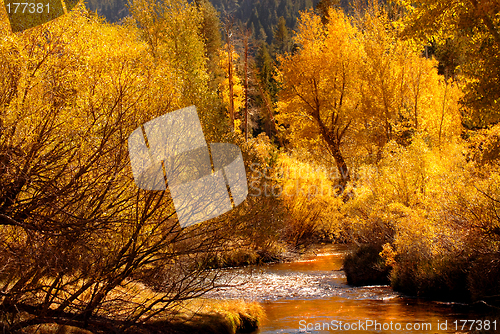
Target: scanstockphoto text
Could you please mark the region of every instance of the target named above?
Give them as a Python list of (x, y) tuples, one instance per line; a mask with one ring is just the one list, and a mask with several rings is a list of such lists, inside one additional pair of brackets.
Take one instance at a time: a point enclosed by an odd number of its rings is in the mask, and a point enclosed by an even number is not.
[(462, 331), (466, 330), (473, 331), (496, 332), (498, 328), (496, 319), (465, 319), (450, 321), (447, 320), (434, 322), (407, 322), (381, 321), (369, 319), (354, 321), (343, 321), (334, 319), (328, 322), (311, 322), (304, 319), (299, 321), (299, 332), (304, 333), (315, 331), (337, 331), (346, 332), (369, 331), (397, 331), (410, 332), (414, 331), (418, 333), (433, 331)]

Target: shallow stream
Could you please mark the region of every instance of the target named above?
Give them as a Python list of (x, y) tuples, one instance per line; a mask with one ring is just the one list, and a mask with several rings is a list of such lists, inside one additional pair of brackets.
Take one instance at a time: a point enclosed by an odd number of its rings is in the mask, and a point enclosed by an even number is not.
[[(349, 250), (349, 246), (339, 245), (322, 246), (316, 253), (296, 262), (256, 266), (228, 270), (232, 277), (229, 282), (233, 287), (224, 288), (212, 293), (210, 297), (223, 298), (235, 298), (258, 301), (262, 304), (267, 314), (267, 318), (256, 333), (266, 334), (275, 333), (436, 333), (469, 333), (481, 328), (481, 333), (500, 333), (500, 317), (495, 318), (483, 312), (474, 312), (470, 306), (456, 303), (446, 303), (407, 297), (396, 292), (387, 286), (353, 287), (347, 285), (344, 272), (340, 270), (342, 266), (342, 260)], [(466, 322), (460, 320), (476, 320)], [(485, 332), (485, 327), (491, 328)]]

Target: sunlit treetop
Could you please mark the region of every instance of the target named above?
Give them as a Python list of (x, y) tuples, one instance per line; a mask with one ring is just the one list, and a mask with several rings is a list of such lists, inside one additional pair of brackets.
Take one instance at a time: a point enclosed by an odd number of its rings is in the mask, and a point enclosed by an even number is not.
[(485, 127), (500, 120), (500, 88), (498, 84), (500, 77), (500, 60), (498, 56), (500, 52), (500, 2), (492, 0), (479, 1), (475, 0), (457, 1), (447, 0), (443, 1), (431, 0), (408, 1), (399, 0), (395, 1), (405, 7), (409, 13), (404, 21), (405, 28), (402, 36), (415, 38), (424, 44), (431, 43), (440, 51), (444, 50), (445, 58), (439, 60), (458, 66), (457, 70), (462, 76), (462, 81), (465, 85), (465, 95), (462, 101), (466, 109), (464, 123), (469, 128)]

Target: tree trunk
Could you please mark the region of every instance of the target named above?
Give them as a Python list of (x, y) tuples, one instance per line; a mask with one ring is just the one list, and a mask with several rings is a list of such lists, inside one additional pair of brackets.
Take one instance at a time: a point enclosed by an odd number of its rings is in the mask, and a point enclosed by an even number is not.
[(336, 147), (333, 151), (332, 149), (333, 156), (335, 160), (337, 168), (341, 178), (341, 182), (340, 183), (343, 188), (342, 190), (344, 190), (345, 189), (347, 184), (350, 180), (350, 176), (348, 168), (343, 156), (341, 153), (340, 148)]
[(245, 48), (244, 61), (244, 73), (245, 79), (244, 83), (245, 101), (245, 121), (244, 119), (245, 125), (244, 123), (245, 131), (245, 141), (248, 142), (248, 42), (249, 35), (247, 31), (247, 34), (245, 35), (244, 44)]
[(317, 122), (319, 126), (322, 138), (324, 139), (335, 161), (340, 177), (341, 193), (345, 190), (346, 186), (350, 179), (349, 171), (347, 165), (340, 149), (341, 138), (342, 139), (350, 124), (350, 121), (342, 130), (339, 128), (329, 130), (321, 118), (320, 109), (318, 102), (316, 102), (317, 104), (315, 108), (312, 108), (312, 116)]
[[(339, 173), (340, 179), (340, 184), (342, 187), (341, 191), (344, 191), (348, 182), (350, 181), (350, 177), (348, 168), (344, 158), (340, 149), (340, 139), (335, 139), (325, 126), (321, 119), (317, 118), (321, 133), (321, 134), (327, 145), (335, 161), (337, 169)], [(317, 114), (319, 117), (319, 112)]]
[(224, 26), (224, 28), (227, 40), (228, 62), (228, 71), (229, 105), (230, 127), (231, 132), (234, 132), (234, 123), (235, 119), (234, 110), (234, 98), (233, 75), (233, 45), (232, 41), (233, 27), (233, 17), (227, 17)]
[(234, 132), (234, 122), (235, 118), (234, 113), (234, 101), (233, 80), (233, 73), (232, 46), (230, 42), (230, 38), (228, 36), (228, 66), (229, 96), (229, 100), (230, 104), (229, 109), (230, 119), (231, 125), (230, 123), (231, 131)]

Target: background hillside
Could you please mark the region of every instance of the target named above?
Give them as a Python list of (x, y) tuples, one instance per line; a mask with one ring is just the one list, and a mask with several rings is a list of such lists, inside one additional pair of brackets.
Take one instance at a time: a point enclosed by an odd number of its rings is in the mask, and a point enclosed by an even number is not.
[[(280, 17), (284, 18), (287, 27), (291, 29), (295, 29), (299, 11), (307, 10), (316, 6), (320, 0), (218, 0), (211, 0), (211, 2), (220, 15), (221, 21), (230, 16), (234, 18), (236, 25), (245, 26), (250, 29), (257, 39), (264, 40), (268, 43), (272, 43), (274, 32), (278, 26)], [(110, 22), (117, 22), (129, 14), (127, 6), (127, 0), (87, 0), (87, 7), (93, 11), (96, 11)], [(343, 8), (347, 8), (348, 0), (341, 0), (340, 2)]]
[(235, 0), (212, 0), (211, 2), (220, 13), (222, 19), (228, 16), (233, 17), (236, 22), (249, 28), (257, 39), (266, 40), (267, 43), (271, 43), (275, 31), (278, 25), (280, 16), (284, 18), (287, 28), (294, 29), (299, 15), (299, 11), (307, 10), (314, 7), (320, 0), (245, 0), (241, 1)]
[(93, 11), (97, 11), (100, 15), (105, 17), (110, 22), (116, 22), (130, 14), (127, 7), (127, 0), (86, 0), (87, 7)]

